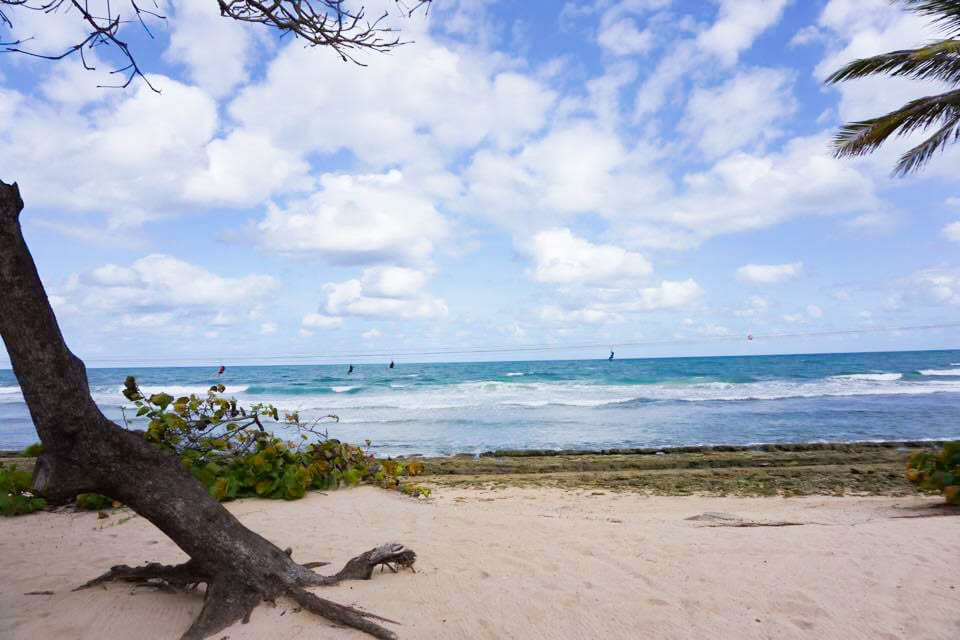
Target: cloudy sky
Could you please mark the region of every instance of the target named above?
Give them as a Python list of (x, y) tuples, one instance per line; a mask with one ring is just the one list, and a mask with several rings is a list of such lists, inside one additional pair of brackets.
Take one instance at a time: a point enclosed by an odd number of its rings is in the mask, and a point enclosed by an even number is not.
[[(400, 360), (602, 357), (608, 345), (624, 356), (808, 352), (958, 347), (957, 329), (775, 338), (763, 336), (933, 324), (960, 321), (960, 149), (938, 157), (920, 176), (898, 180), (889, 175), (904, 140), (857, 161), (832, 159), (828, 141), (840, 122), (869, 117), (940, 86), (882, 78), (824, 88), (822, 78), (851, 58), (917, 45), (933, 37), (923, 21), (878, 0), (636, 0), (556, 1), (436, 0), (430, 14), (392, 21), (413, 42), (387, 55), (362, 55), (366, 68), (342, 62), (330, 52), (219, 18), (214, 0), (167, 0), (166, 23), (151, 23), (155, 41), (129, 31), (157, 94), (139, 81), (126, 90), (104, 90), (110, 62), (88, 56), (98, 69), (88, 73), (75, 58), (59, 63), (6, 54), (0, 71), (0, 179), (19, 182), (25, 202), (23, 228), (69, 343), (90, 365), (366, 361), (349, 353), (390, 354)], [(11, 10), (15, 33), (39, 53), (60, 52), (82, 29), (75, 17)], [(427, 355), (448, 350), (493, 350), (487, 353)]]

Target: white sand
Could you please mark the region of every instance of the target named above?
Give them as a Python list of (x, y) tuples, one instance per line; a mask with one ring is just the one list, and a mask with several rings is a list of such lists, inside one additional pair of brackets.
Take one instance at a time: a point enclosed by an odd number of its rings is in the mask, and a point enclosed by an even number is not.
[[(443, 490), (435, 500), (424, 503), (371, 487), (314, 495), (297, 502), (242, 501), (229, 506), (243, 521), (281, 546), (292, 546), (296, 559), (341, 561), (385, 541), (400, 541), (419, 552), (418, 573), (376, 573), (373, 580), (319, 590), (324, 596), (399, 620), (401, 638), (871, 638), (954, 639), (960, 636), (960, 516), (902, 518), (933, 513), (938, 500), (915, 498), (756, 498), (651, 497), (552, 490)], [(200, 609), (198, 594), (169, 594), (117, 585), (74, 593), (69, 590), (116, 563), (176, 562), (182, 554), (141, 517), (118, 525), (121, 513), (99, 522), (94, 514), (44, 514), (0, 521), (0, 639), (122, 639), (178, 637)], [(240, 639), (363, 638), (362, 634), (332, 627), (283, 601), (276, 607), (260, 606), (249, 625), (236, 625), (218, 636)], [(784, 520), (811, 523), (804, 526), (742, 528), (716, 527), (686, 518), (706, 512), (725, 512), (753, 520)], [(21, 594), (52, 589), (53, 596)]]

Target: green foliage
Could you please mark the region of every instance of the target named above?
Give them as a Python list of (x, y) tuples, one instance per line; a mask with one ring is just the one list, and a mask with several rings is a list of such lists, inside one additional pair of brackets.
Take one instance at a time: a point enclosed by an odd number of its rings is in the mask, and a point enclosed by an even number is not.
[[(128, 377), (122, 394), (135, 405), (137, 417), (147, 420), (145, 439), (178, 454), (182, 462), (216, 499), (223, 501), (244, 497), (256, 497), (291, 500), (302, 498), (308, 490), (324, 490), (364, 483), (397, 490), (412, 496), (429, 496), (429, 489), (403, 481), (423, 472), (423, 463), (416, 461), (379, 460), (359, 446), (341, 442), (319, 429), (328, 420), (338, 421), (338, 416), (328, 415), (309, 423), (304, 422), (298, 412), (281, 412), (270, 404), (258, 404), (245, 408), (223, 396), (226, 387), (221, 384), (211, 386), (205, 397), (194, 395), (175, 398), (163, 392), (146, 396), (139, 390), (133, 377)], [(273, 422), (297, 433), (297, 437), (290, 442), (265, 429), (264, 422)]]
[(942, 492), (948, 504), (960, 505), (960, 442), (951, 442), (945, 444), (941, 450), (919, 452), (911, 455), (907, 467), (907, 480), (922, 490)]
[(853, 61), (828, 76), (826, 83), (831, 84), (880, 74), (940, 82), (950, 88), (943, 93), (918, 98), (884, 115), (843, 125), (834, 139), (834, 149), (836, 157), (859, 156), (873, 152), (890, 139), (932, 129), (933, 133), (901, 156), (894, 170), (895, 175), (904, 176), (917, 171), (947, 146), (960, 139), (960, 43), (960, 4), (955, 0), (900, 0), (906, 9), (927, 17), (940, 28), (946, 38), (926, 43), (914, 49), (899, 50)]
[(30, 445), (23, 450), (22, 455), (25, 457), (37, 457), (43, 453), (44, 449), (43, 444), (38, 442)]
[(5, 465), (0, 462), (0, 514), (7, 516), (13, 516), (25, 514), (41, 509), (47, 505), (43, 498), (35, 497), (31, 492), (31, 473), (19, 470), (16, 465)]
[(94, 493), (83, 493), (76, 496), (76, 508), (83, 510), (98, 511), (109, 508), (114, 505), (114, 501), (109, 497)]

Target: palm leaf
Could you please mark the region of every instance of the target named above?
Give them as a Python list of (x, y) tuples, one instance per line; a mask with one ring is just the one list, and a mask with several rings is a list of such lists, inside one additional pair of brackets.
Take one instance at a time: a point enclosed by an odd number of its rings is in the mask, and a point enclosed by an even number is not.
[(855, 60), (832, 74), (824, 81), (828, 84), (834, 84), (842, 81), (882, 74), (928, 80), (939, 80), (952, 83), (960, 82), (960, 40), (949, 39), (936, 42), (917, 49), (895, 51), (867, 58)]
[(895, 176), (905, 176), (917, 170), (925, 164), (938, 152), (944, 149), (948, 143), (956, 141), (960, 136), (960, 118), (956, 117), (943, 125), (940, 129), (920, 144), (914, 147), (902, 155), (898, 162), (894, 171)]
[(906, 9), (923, 16), (932, 18), (932, 23), (944, 32), (952, 34), (960, 33), (960, 0), (896, 0), (899, 4), (903, 5)]
[(902, 156), (894, 172), (895, 175), (905, 175), (919, 169), (938, 151), (943, 149), (948, 143), (957, 139), (957, 128), (960, 124), (960, 89), (912, 101), (899, 109), (880, 117), (844, 125), (833, 139), (835, 157), (860, 156), (874, 151), (893, 135), (901, 136), (939, 124), (941, 128), (925, 141)]

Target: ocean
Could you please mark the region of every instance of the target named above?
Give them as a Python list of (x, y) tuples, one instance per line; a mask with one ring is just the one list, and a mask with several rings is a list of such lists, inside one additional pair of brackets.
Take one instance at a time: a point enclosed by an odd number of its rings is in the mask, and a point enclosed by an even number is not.
[[(125, 400), (120, 393), (125, 376), (134, 374), (146, 392), (166, 391), (174, 395), (205, 392), (211, 383), (224, 382), (228, 394), (245, 403), (266, 402), (309, 416), (337, 414), (340, 422), (329, 425), (329, 435), (347, 441), (372, 440), (374, 451), (386, 455), (477, 453), (498, 449), (587, 449), (725, 444), (943, 439), (960, 438), (960, 351), (930, 351), (769, 356), (412, 364), (401, 362), (392, 370), (385, 364), (358, 364), (349, 376), (346, 365), (231, 366), (218, 378), (215, 367), (89, 369), (88, 376), (94, 399), (110, 418), (120, 421)], [(0, 449), (18, 449), (38, 440), (12, 371), (0, 370)]]

